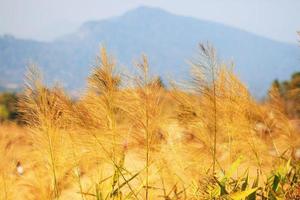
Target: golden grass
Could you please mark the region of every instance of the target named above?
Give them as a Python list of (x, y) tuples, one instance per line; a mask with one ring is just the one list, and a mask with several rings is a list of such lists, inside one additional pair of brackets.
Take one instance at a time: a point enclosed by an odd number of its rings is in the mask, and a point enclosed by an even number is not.
[[(75, 102), (59, 87), (46, 87), (35, 68), (30, 70), (23, 97), (20, 102), (20, 108), (26, 124), (23, 128), (15, 125), (4, 124), (0, 126), (1, 184), (0, 199), (83, 199), (213, 199), (207, 187), (212, 187), (206, 180), (212, 183), (218, 178), (230, 176), (240, 178), (247, 171), (252, 182), (259, 175), (259, 183), (262, 187), (269, 173), (279, 166), (281, 155), (290, 155), (293, 160), (299, 143), (296, 129), (281, 109), (280, 98), (275, 91), (271, 91), (269, 102), (257, 103), (251, 96), (246, 88), (225, 64), (218, 62), (214, 49), (210, 46), (201, 46), (200, 60), (193, 60), (192, 82), (183, 89), (175, 85), (169, 90), (163, 88), (156, 78), (150, 75), (147, 58), (143, 55), (135, 76), (126, 76), (127, 80), (117, 72), (115, 60), (107, 55), (103, 48), (89, 79), (86, 92)], [(239, 199), (233, 188), (233, 194), (228, 194), (227, 199)], [(17, 167), (22, 167), (25, 173), (18, 173)], [(220, 197), (221, 191), (217, 190), (215, 195)]]

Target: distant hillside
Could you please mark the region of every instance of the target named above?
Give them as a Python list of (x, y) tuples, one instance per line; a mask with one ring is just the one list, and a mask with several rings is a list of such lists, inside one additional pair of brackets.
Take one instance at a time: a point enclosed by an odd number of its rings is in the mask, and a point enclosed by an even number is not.
[(62, 37), (50, 43), (44, 43), (26, 40), (21, 40), (8, 36), (0, 37), (0, 70), (1, 74), (0, 83), (3, 87), (7, 84), (13, 85), (22, 83), (25, 66), (30, 61), (37, 63), (51, 80), (62, 80), (69, 89), (81, 88), (99, 50), (99, 45), (103, 44), (118, 58), (121, 65), (131, 66), (133, 60), (139, 58), (141, 53), (147, 54), (154, 72), (166, 77), (171, 75), (178, 80), (188, 73), (187, 60), (195, 56), (198, 42), (210, 42), (217, 48), (220, 58), (235, 62), (237, 72), (240, 76), (249, 86), (252, 92), (259, 96), (263, 95), (269, 86), (271, 81), (276, 78), (285, 79), (293, 72), (300, 69), (300, 49), (295, 45), (279, 42), (262, 37), (234, 28), (220, 24), (172, 14), (156, 8), (140, 7), (121, 16), (99, 21), (93, 21), (83, 24), (77, 32)]

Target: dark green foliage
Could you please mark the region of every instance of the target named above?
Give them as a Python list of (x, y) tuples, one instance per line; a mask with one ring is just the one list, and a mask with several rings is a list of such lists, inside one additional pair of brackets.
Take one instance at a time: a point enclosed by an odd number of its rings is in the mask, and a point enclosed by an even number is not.
[(263, 200), (264, 199), (269, 199), (273, 200), (280, 199), (299, 199), (300, 197), (299, 188), (300, 190), (300, 182), (299, 175), (300, 177), (299, 162), (297, 161), (282, 157), (283, 161), (282, 164), (273, 171), (266, 184), (264, 187), (264, 191), (261, 195)]
[(10, 120), (16, 120), (18, 119), (17, 104), (18, 98), (16, 94), (14, 93), (10, 93), (7, 92), (0, 94), (0, 119), (1, 121)]
[(271, 88), (277, 90), (284, 103), (286, 113), (289, 117), (294, 118), (299, 118), (300, 116), (300, 72), (295, 72), (297, 73), (292, 74), (290, 80), (288, 80), (281, 82), (277, 80), (274, 81)]

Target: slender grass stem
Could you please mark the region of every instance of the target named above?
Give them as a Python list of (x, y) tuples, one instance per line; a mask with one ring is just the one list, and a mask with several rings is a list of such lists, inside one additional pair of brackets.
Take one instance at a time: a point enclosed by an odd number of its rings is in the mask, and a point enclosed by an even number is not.
[(213, 155), (213, 174), (215, 174), (216, 167), (216, 163), (217, 145), (217, 107), (216, 90), (215, 73), (215, 67), (213, 63), (211, 68), (212, 72), (211, 75), (212, 75), (213, 93), (213, 115), (214, 119), (213, 124), (214, 132)]
[(48, 144), (50, 155), (51, 166), (52, 170), (54, 185), (53, 184), (54, 188), (54, 195), (55, 199), (59, 199), (59, 194), (57, 182), (57, 178), (55, 166), (55, 161), (53, 153), (53, 147), (52, 140), (49, 134), (49, 130), (46, 130), (46, 133)]

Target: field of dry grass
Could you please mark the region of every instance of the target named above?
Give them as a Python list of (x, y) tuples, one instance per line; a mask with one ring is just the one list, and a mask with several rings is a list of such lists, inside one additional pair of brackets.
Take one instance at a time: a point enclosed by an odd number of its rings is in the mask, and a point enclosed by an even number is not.
[(282, 101), (275, 90), (271, 91), (267, 102), (258, 103), (234, 74), (230, 68), (217, 60), (214, 50), (211, 46), (200, 46), (199, 58), (192, 61), (192, 80), (188, 84), (180, 85), (172, 83), (170, 89), (165, 89), (155, 76), (150, 76), (147, 58), (143, 57), (134, 76), (124, 76), (115, 70), (115, 61), (102, 50), (94, 70), (89, 77), (86, 91), (77, 101), (73, 101), (60, 87), (46, 87), (36, 71), (32, 69), (29, 74), (24, 93), (19, 106), (24, 118), (25, 123), (22, 127), (11, 124), (3, 124), (0, 128), (0, 153), (1, 157), (0, 172), (0, 199), (32, 199), (36, 200), (53, 199), (78, 199), (82, 200), (97, 199), (224, 199), (299, 199), (299, 166), (298, 161), (300, 144), (296, 122), (287, 118), (282, 109)]

